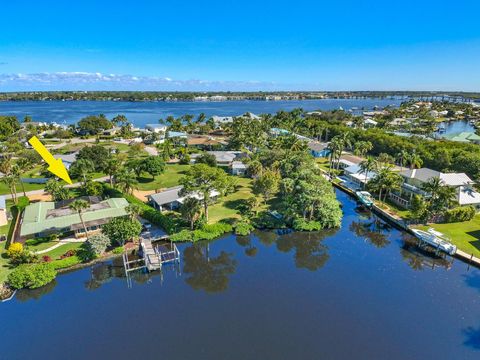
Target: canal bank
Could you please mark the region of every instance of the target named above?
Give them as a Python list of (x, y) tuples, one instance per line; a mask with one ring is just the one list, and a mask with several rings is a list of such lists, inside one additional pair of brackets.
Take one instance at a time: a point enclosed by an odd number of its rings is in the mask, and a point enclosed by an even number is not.
[[(403, 231), (407, 232), (413, 236), (415, 236), (415, 234), (405, 220), (399, 217), (384, 210), (375, 204), (369, 208), (370, 210), (379, 216), (390, 224)], [(480, 268), (480, 258), (476, 257), (472, 254), (469, 254), (457, 248), (454, 257), (470, 265)], [(358, 201), (358, 197), (354, 191), (343, 185), (339, 183), (332, 181), (332, 184), (338, 189), (346, 193)]]

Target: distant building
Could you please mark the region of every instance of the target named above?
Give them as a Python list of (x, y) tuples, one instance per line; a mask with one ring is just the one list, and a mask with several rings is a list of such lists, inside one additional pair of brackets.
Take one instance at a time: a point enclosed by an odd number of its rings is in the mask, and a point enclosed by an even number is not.
[(146, 130), (151, 132), (160, 133), (164, 133), (166, 132), (168, 127), (166, 125), (160, 124), (147, 124), (145, 127)]
[(61, 159), (66, 168), (69, 169), (72, 164), (76, 161), (76, 156), (77, 158), (78, 151), (76, 152), (74, 152), (66, 154), (58, 154), (54, 155), (54, 158), (57, 159)]
[[(178, 209), (182, 205), (186, 198), (193, 197), (199, 200), (203, 200), (203, 196), (197, 193), (186, 195), (182, 195), (183, 186), (176, 186), (154, 194), (147, 196), (150, 204), (156, 209), (160, 211), (170, 211)], [(210, 194), (211, 198), (217, 197), (220, 193), (216, 191), (212, 191)]]
[(246, 174), (247, 168), (247, 167), (243, 162), (239, 161), (233, 161), (230, 166), (231, 171), (232, 175), (242, 176)]
[[(0, 196), (0, 226), (3, 226), (7, 224), (8, 223), (7, 214), (6, 200), (5, 196), (1, 195)], [(1, 233), (0, 235), (2, 235)]]
[[(218, 166), (231, 166), (231, 164), (235, 161), (239, 161), (247, 155), (243, 152), (239, 151), (207, 151), (207, 153), (213, 155), (215, 158)], [(202, 154), (192, 154), (191, 157), (191, 162), (195, 162), (196, 158), (200, 156)]]
[[(69, 206), (74, 200), (69, 200), (60, 202), (39, 202), (30, 204), (26, 207), (22, 217), (20, 235), (21, 239), (26, 239), (36, 237), (43, 237), (55, 233), (73, 233), (75, 237), (82, 237), (86, 235), (79, 214), (75, 211), (70, 209)], [(103, 201), (99, 198), (95, 197), (85, 197), (84, 199), (88, 201), (90, 205), (82, 214), (88, 234), (100, 231), (102, 225), (106, 224), (113, 218), (127, 215), (126, 207), (128, 206), (128, 202), (123, 198), (111, 198)]]
[(455, 133), (444, 135), (443, 138), (451, 141), (471, 143), (480, 144), (480, 136), (473, 132), (461, 132), (459, 133)]
[(213, 120), (215, 127), (222, 127), (222, 125), (230, 123), (234, 122), (233, 121), (233, 117), (231, 116), (212, 116), (211, 119)]
[(167, 137), (170, 138), (178, 138), (187, 139), (187, 133), (183, 132), (173, 131), (168, 131), (167, 133)]
[(316, 141), (311, 141), (307, 144), (311, 154), (316, 158), (325, 157), (329, 156), (330, 152), (329, 148), (328, 150), (328, 145), (329, 144)]

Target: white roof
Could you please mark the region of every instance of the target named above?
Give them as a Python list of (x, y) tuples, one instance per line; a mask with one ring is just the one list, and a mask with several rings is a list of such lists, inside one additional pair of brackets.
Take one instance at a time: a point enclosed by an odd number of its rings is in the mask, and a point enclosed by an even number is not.
[(247, 167), (243, 162), (239, 161), (233, 161), (231, 165), (232, 168), (239, 169), (246, 169)]
[(366, 124), (377, 125), (378, 123), (378, 122), (368, 118), (364, 120), (365, 125)]
[(475, 183), (464, 173), (440, 173), (440, 178), (445, 185), (454, 186), (459, 186), (464, 185), (471, 184)]
[(213, 119), (214, 123), (228, 123), (233, 122), (233, 117), (229, 116), (212, 116), (212, 121)]
[(459, 188), (458, 200), (459, 205), (463, 205), (480, 204), (480, 193), (479, 193), (468, 187), (463, 186)]
[(355, 164), (348, 167), (344, 170), (344, 172), (350, 174), (348, 175), (358, 180), (363, 183), (366, 183), (376, 176), (376, 173), (373, 171), (369, 171), (368, 174), (361, 172), (361, 169), (359, 165)]

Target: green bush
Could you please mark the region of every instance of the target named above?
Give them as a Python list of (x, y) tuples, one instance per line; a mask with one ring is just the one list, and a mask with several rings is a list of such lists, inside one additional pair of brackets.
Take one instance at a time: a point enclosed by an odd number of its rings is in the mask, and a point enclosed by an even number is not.
[(80, 258), (76, 256), (71, 256), (59, 260), (55, 260), (49, 263), (56, 270), (67, 268), (81, 263), (82, 262)]
[(232, 225), (225, 223), (218, 223), (214, 224), (208, 224), (199, 229), (192, 231), (187, 230), (183, 230), (171, 236), (169, 240), (176, 241), (190, 241), (194, 242), (202, 240), (212, 240), (219, 237), (224, 234), (233, 230)]
[(119, 246), (119, 247), (114, 248), (112, 251), (113, 254), (122, 254), (125, 250), (123, 246)]
[(45, 285), (54, 280), (56, 276), (56, 271), (54, 267), (51, 263), (39, 263), (41, 264), (28, 265), (24, 264), (17, 267), (13, 272), (9, 274), (7, 281), (12, 287), (16, 289), (27, 288), (32, 289), (40, 287)]
[(297, 230), (298, 231), (317, 231), (323, 229), (323, 227), (321, 223), (317, 221), (311, 221), (305, 220), (301, 218), (298, 218), (294, 220), (292, 225), (293, 229)]
[(444, 222), (446, 223), (461, 222), (472, 220), (476, 213), (476, 211), (474, 207), (470, 206), (466, 206), (464, 207), (458, 207), (451, 209), (447, 210), (444, 214)]
[(242, 222), (238, 222), (235, 227), (235, 234), (237, 235), (244, 236), (249, 235), (254, 228), (250, 223), (245, 221), (240, 221)]

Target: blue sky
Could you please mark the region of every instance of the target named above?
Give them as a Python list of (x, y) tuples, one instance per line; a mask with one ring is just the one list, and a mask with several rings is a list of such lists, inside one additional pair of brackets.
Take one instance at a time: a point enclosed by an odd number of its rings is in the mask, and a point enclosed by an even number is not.
[(0, 25), (0, 91), (27, 90), (91, 90), (96, 89), (141, 90), (418, 90), (453, 90), (480, 91), (480, 3), (473, 1), (448, 2), (424, 0), (396, 2), (384, 1), (211, 1), (89, 1), (10, 1), (1, 4), (2, 18)]

